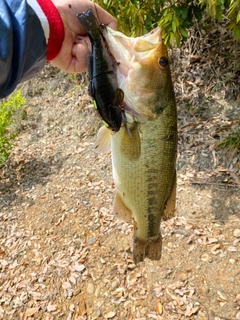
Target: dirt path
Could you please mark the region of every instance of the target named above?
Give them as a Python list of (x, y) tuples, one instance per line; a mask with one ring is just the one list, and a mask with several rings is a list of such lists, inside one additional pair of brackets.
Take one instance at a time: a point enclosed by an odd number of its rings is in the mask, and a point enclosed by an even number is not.
[(98, 121), (85, 90), (85, 85), (76, 85), (77, 80), (61, 74), (51, 79), (43, 72), (40, 78), (23, 86), (28, 95), (26, 112), (27, 116), (10, 159), (1, 174), (1, 193), (0, 292), (0, 316), (4, 319), (201, 319), (240, 319), (240, 222), (239, 157), (214, 150), (214, 133), (224, 121), (234, 121), (221, 115), (205, 122), (180, 109), (180, 138), (178, 162), (178, 210), (176, 218), (162, 224), (163, 242), (162, 261), (154, 262), (148, 260), (136, 266), (132, 262), (131, 254), (132, 242), (132, 226), (117, 220), (111, 213), (114, 186), (111, 171), (111, 159), (109, 154), (100, 156), (93, 153), (91, 148), (97, 131)]
[[(177, 213), (175, 218), (162, 223), (163, 245), (162, 259), (158, 262), (146, 261), (136, 266), (132, 260), (132, 226), (117, 220), (111, 213), (114, 186), (112, 178), (110, 154), (99, 156), (91, 150), (100, 123), (86, 92), (86, 81), (82, 78), (67, 76), (48, 67), (34, 81), (24, 84), (23, 91), (26, 97), (25, 119), (21, 125), (21, 131), (8, 162), (0, 171), (0, 319), (108, 319), (135, 320), (156, 319), (161, 320), (190, 319), (199, 320), (240, 319), (240, 158), (233, 152), (224, 152), (216, 148), (219, 138), (239, 125), (239, 101), (230, 104), (219, 91), (205, 109), (199, 102), (198, 108), (191, 109), (189, 97), (196, 101), (207, 87), (199, 80), (204, 72), (196, 66), (198, 77), (192, 78), (192, 70), (186, 68), (187, 61), (177, 60), (174, 70), (180, 66), (178, 61), (182, 61), (181, 78), (174, 74), (179, 113), (179, 138)], [(235, 81), (233, 87), (226, 86), (226, 92), (236, 91)], [(209, 64), (203, 62), (202, 67), (210, 68)]]

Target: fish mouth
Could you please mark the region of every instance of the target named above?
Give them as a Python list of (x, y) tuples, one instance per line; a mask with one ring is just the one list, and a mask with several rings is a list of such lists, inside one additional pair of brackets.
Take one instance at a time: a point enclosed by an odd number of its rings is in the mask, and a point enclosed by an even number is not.
[(157, 27), (156, 28), (152, 30), (146, 34), (145, 34), (139, 37), (142, 38), (147, 37), (151, 35), (155, 35), (155, 33), (159, 33), (159, 35), (162, 39), (162, 32), (161, 28)]
[[(148, 120), (153, 115), (148, 112), (144, 112), (143, 108), (140, 109), (138, 106), (134, 106), (135, 102), (142, 99), (136, 97), (139, 95), (144, 94), (145, 98), (152, 95), (152, 90), (145, 87), (143, 88), (144, 93), (139, 89), (133, 103), (133, 101), (129, 91), (132, 79), (135, 81), (141, 80), (137, 76), (133, 76), (135, 72), (139, 73), (140, 68), (148, 69), (148, 66), (152, 66), (156, 55), (158, 56), (159, 48), (162, 44), (162, 33), (159, 27), (152, 30), (150, 32), (139, 37), (134, 38), (128, 37), (120, 32), (107, 28), (102, 31), (107, 42), (109, 51), (110, 51), (118, 65), (117, 70), (118, 87), (124, 92), (124, 99), (122, 107), (124, 112), (125, 112), (140, 122)], [(145, 77), (149, 76), (143, 71)]]

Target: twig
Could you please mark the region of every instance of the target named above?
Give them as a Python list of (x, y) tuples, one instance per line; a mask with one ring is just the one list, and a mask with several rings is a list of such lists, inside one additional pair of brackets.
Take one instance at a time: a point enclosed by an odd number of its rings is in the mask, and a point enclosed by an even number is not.
[(208, 310), (206, 306), (202, 303), (197, 300), (193, 299), (195, 298), (187, 297), (187, 299), (189, 299), (195, 302), (199, 303), (199, 305), (201, 305), (205, 310), (207, 314), (207, 320), (211, 319), (209, 317), (209, 315)]
[(188, 183), (192, 184), (207, 185), (213, 185), (220, 186), (235, 187), (240, 188), (240, 184), (235, 183), (235, 184), (219, 183), (204, 182), (196, 181), (191, 181)]

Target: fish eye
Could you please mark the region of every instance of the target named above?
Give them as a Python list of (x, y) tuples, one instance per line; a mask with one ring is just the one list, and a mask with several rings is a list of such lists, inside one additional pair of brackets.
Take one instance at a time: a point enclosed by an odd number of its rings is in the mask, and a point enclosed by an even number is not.
[(160, 57), (158, 61), (160, 66), (164, 68), (168, 65), (169, 61), (168, 63), (168, 58), (163, 56), (164, 57)]

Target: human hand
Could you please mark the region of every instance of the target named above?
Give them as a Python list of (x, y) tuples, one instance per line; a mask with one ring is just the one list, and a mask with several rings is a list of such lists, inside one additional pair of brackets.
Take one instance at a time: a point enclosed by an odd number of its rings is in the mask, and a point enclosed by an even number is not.
[(63, 22), (64, 26), (65, 35), (60, 52), (51, 62), (55, 66), (59, 67), (69, 73), (74, 73), (86, 71), (87, 67), (87, 56), (90, 52), (89, 50), (90, 46), (90, 42), (85, 30), (80, 23), (77, 17), (77, 14), (84, 12), (91, 8), (94, 13), (94, 15), (98, 18), (100, 23), (107, 25), (115, 30), (117, 29), (117, 23), (116, 19), (98, 5), (89, 0), (52, 0), (53, 4), (55, 5), (58, 10)]

